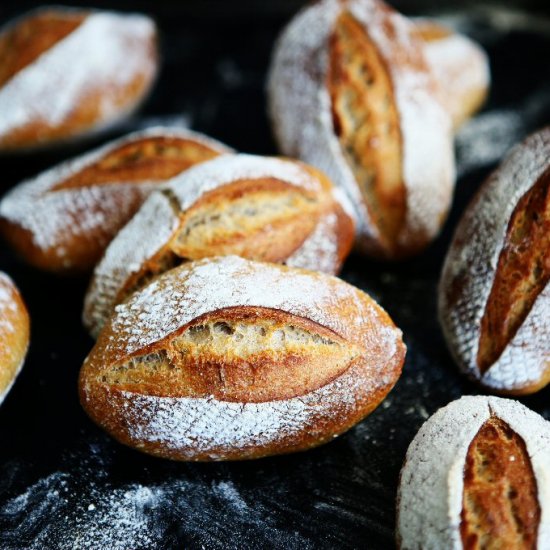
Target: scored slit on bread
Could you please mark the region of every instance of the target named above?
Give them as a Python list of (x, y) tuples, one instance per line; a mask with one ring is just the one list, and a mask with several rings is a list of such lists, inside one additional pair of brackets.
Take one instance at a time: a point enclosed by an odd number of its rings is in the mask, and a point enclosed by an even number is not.
[(129, 278), (118, 294), (117, 303), (152, 280), (156, 276), (186, 261), (227, 254), (235, 254), (255, 260), (279, 262), (287, 258), (301, 245), (317, 223), (326, 205), (322, 197), (306, 192), (275, 178), (264, 178), (256, 180), (239, 180), (205, 194), (187, 210), (182, 212), (178, 200), (172, 197), (169, 189), (160, 191), (172, 204), (179, 221), (173, 235), (163, 247)]
[(151, 136), (124, 144), (111, 151), (94, 163), (51, 188), (52, 192), (114, 183), (119, 184), (129, 183), (134, 184), (142, 182), (153, 183), (160, 183), (175, 176), (195, 164), (209, 160), (219, 155), (219, 152), (200, 142), (174, 136)]
[(110, 366), (97, 375), (98, 382), (120, 390), (146, 392), (150, 395), (170, 397), (211, 397), (228, 401), (266, 402), (273, 399), (288, 399), (305, 392), (314, 391), (343, 373), (362, 352), (359, 346), (344, 339), (332, 331), (310, 320), (280, 311), (260, 307), (250, 308), (234, 307), (222, 309), (199, 317), (182, 330), (155, 344), (153, 348)]
[(496, 550), (502, 548), (512, 548), (520, 550), (535, 550), (537, 546), (537, 535), (541, 514), (537, 493), (537, 485), (529, 455), (524, 441), (505, 421), (492, 415), (482, 426), (469, 446), (464, 472), (464, 489), (460, 528), (463, 550)]
[(343, 12), (336, 21), (330, 40), (330, 58), (327, 82), (331, 98), (334, 129), (345, 157), (361, 190), (371, 217), (386, 248), (392, 249), (403, 225), (406, 213), (406, 195), (402, 175), (401, 161), (402, 155), (399, 117), (393, 95), (391, 78), (386, 68), (385, 63), (376, 47), (371, 41), (364, 27), (348, 12)]
[(477, 361), (481, 373), (485, 373), (498, 359), (529, 313), (537, 297), (549, 282), (550, 278), (550, 169), (547, 169), (535, 184), (520, 199), (511, 216), (498, 262), (494, 280), (481, 323), (480, 337)]
[(0, 88), (16, 74), (35, 61), (41, 55), (76, 29), (85, 19), (87, 14), (80, 12), (69, 12), (63, 13), (57, 10), (44, 9), (38, 11), (33, 15), (14, 23), (0, 35)]

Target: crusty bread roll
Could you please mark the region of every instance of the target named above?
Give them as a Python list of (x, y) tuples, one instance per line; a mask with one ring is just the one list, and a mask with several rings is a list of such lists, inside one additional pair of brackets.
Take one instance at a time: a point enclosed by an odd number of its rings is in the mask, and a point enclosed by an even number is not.
[(461, 368), (473, 378), (492, 391), (519, 395), (534, 392), (550, 383), (550, 127), (546, 127), (513, 149), (499, 167), (487, 180), (466, 210), (457, 228), (445, 261), (439, 289), (439, 309), (441, 323), (450, 349)]
[(451, 116), (455, 130), (481, 108), (487, 96), (490, 83), (490, 75), (489, 62), (487, 55), (480, 45), (464, 35), (455, 32), (436, 21), (422, 18), (414, 19), (417, 31), (425, 44), (424, 50), (427, 62), (438, 83), (440, 91), (440, 100)]
[(27, 352), (29, 342), (30, 326), (28, 313), (20, 294), (11, 279), (0, 271), (0, 404), (2, 403), (21, 369)]
[(233, 151), (220, 143), (192, 131), (158, 127), (134, 133), (114, 141), (87, 154), (65, 162), (19, 185), (0, 202), (0, 229), (5, 237), (27, 262), (42, 269), (59, 273), (91, 270), (99, 260), (109, 242), (133, 215), (153, 189), (193, 165)]
[(274, 51), (268, 86), (269, 106), (274, 132), (283, 153), (306, 161), (322, 170), (349, 195), (355, 207), (358, 221), (357, 247), (376, 257), (394, 259), (418, 253), (438, 234), (451, 202), (455, 176), (451, 121), (439, 101), (437, 84), (430, 72), (424, 54), (424, 45), (413, 24), (377, 0), (322, 0), (306, 8), (295, 17), (281, 35)]
[(85, 302), (84, 323), (95, 337), (116, 305), (133, 291), (145, 285), (151, 278), (184, 261), (219, 255), (236, 254), (250, 259), (284, 263), (288, 265), (333, 273), (337, 272), (351, 248), (353, 237), (353, 221), (343, 208), (330, 181), (317, 170), (296, 161), (247, 155), (232, 155), (215, 159), (187, 171), (153, 194), (124, 229), (115, 238), (95, 270)]
[(406, 351), (399, 332), (385, 312), (366, 294), (332, 276), (228, 256), (187, 263), (166, 273), (118, 306), (81, 369), (79, 383), (81, 404), (92, 419), (122, 443), (157, 456), (179, 460), (215, 460), (246, 459), (303, 450), (324, 443), (353, 426), (373, 410), (390, 391), (400, 374)]
[(30, 149), (73, 139), (110, 125), (126, 116), (138, 106), (150, 89), (157, 72), (157, 46), (156, 29), (152, 20), (142, 15), (52, 7), (46, 7), (31, 12), (7, 24), (0, 33), (0, 152)]
[(438, 411), (425, 422), (409, 447), (402, 471), (398, 494), (397, 540), (401, 550), (458, 550), (499, 549), (530, 550), (550, 548), (550, 424), (537, 414), (515, 401), (494, 397), (468, 396), (453, 402)]

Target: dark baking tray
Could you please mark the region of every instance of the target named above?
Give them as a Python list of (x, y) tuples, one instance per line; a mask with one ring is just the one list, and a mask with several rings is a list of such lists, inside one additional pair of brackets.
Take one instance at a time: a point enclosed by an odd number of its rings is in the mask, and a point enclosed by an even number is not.
[[(352, 255), (341, 276), (372, 294), (385, 307), (404, 332), (409, 352), (402, 378), (383, 404), (365, 421), (328, 445), (305, 453), (250, 462), (218, 464), (179, 464), (152, 458), (120, 446), (90, 422), (78, 404), (76, 385), (78, 369), (93, 343), (79, 323), (86, 278), (60, 279), (28, 268), (0, 244), (0, 269), (10, 273), (22, 290), (32, 315), (32, 343), (24, 370), (0, 410), (0, 549), (79, 549), (128, 550), (172, 548), (393, 548), (395, 494), (399, 472), (407, 446), (423, 421), (439, 407), (464, 394), (476, 393), (480, 390), (459, 375), (445, 347), (436, 318), (436, 287), (442, 261), (458, 216), (481, 181), (510, 146), (534, 130), (550, 122), (550, 20), (544, 2), (516, 3), (517, 8), (461, 3), (461, 11), (453, 11), (453, 2), (444, 2), (437, 13), (482, 43), (490, 54), (493, 82), (490, 98), (483, 112), (462, 129), (457, 137), (458, 181), (453, 210), (440, 238), (423, 255), (402, 264), (380, 264)], [(186, 123), (243, 151), (264, 154), (276, 153), (265, 112), (265, 75), (274, 38), (301, 2), (174, 2), (111, 2), (109, 8), (146, 10), (156, 18), (162, 31), (163, 70), (155, 91), (140, 115), (125, 126), (124, 132), (156, 122)], [(85, 149), (81, 146), (46, 153), (0, 159), (0, 194), (18, 181)], [(521, 401), (550, 419), (549, 388)], [(4, 20), (37, 4), (29, 2), (1, 3), (0, 18)], [(430, 1), (397, 4), (408, 14), (429, 12)]]

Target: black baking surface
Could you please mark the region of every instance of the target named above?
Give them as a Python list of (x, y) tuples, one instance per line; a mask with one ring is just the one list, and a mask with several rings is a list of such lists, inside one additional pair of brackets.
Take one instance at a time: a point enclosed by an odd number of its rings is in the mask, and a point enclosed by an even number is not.
[[(379, 264), (355, 255), (347, 261), (342, 277), (375, 297), (404, 332), (408, 353), (403, 375), (393, 391), (374, 413), (348, 433), (320, 448), (300, 454), (240, 463), (188, 464), (159, 460), (122, 447), (93, 424), (79, 406), (76, 388), (78, 369), (93, 343), (81, 326), (80, 315), (86, 279), (57, 278), (28, 268), (0, 243), (0, 269), (14, 277), (28, 305), (32, 320), (32, 340), (25, 367), (0, 410), (0, 549), (79, 549), (128, 550), (172, 548), (393, 548), (397, 478), (408, 445), (423, 421), (441, 406), (462, 395), (481, 391), (458, 374), (443, 341), (436, 317), (436, 287), (442, 261), (454, 227), (469, 198), (504, 152), (528, 133), (550, 122), (550, 21), (543, 15), (534, 16), (497, 8), (479, 8), (438, 14), (482, 43), (490, 54), (493, 84), (489, 102), (481, 114), (462, 128), (457, 138), (458, 179), (455, 203), (442, 235), (426, 253), (403, 264)], [(187, 124), (244, 152), (276, 154), (265, 111), (265, 75), (274, 38), (299, 2), (241, 3), (236, 16), (221, 3), (136, 2), (131, 5), (154, 14), (162, 31), (163, 69), (154, 93), (139, 116), (126, 126), (125, 131), (155, 123)], [(85, 149), (81, 147), (28, 156), (0, 158), (0, 195), (20, 180)], [(521, 401), (550, 419), (549, 388)], [(36, 4), (21, 2), (0, 5), (2, 20)], [(126, 8), (129, 2), (111, 2), (111, 7)], [(414, 14), (408, 2), (397, 5)]]

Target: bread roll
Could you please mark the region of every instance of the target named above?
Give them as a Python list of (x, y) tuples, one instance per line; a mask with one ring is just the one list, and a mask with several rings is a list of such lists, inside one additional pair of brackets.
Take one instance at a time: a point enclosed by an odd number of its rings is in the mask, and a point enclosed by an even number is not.
[(164, 274), (118, 306), (82, 367), (79, 382), (81, 403), (91, 418), (120, 442), (147, 453), (176, 460), (236, 460), (304, 450), (327, 442), (365, 417), (381, 402), (400, 376), (405, 353), (400, 333), (385, 312), (366, 294), (336, 278), (317, 273), (228, 256), (187, 263)]
[(493, 549), (542, 550), (550, 547), (550, 424), (537, 414), (515, 401), (494, 397), (468, 396), (453, 402), (436, 412), (421, 428), (409, 447), (402, 471), (398, 494), (397, 539), (401, 549), (448, 550)]
[(217, 255), (236, 254), (250, 259), (284, 263), (295, 266), (334, 273), (338, 271), (350, 249), (353, 237), (353, 222), (334, 193), (334, 188), (326, 177), (315, 169), (294, 161), (246, 155), (235, 155), (218, 158), (189, 170), (152, 195), (130, 222), (113, 241), (95, 270), (85, 302), (84, 323), (95, 337), (115, 306), (133, 291), (145, 285), (151, 278), (184, 261)]
[(492, 391), (519, 395), (534, 392), (550, 383), (550, 127), (546, 127), (513, 149), (495, 172), (489, 177), (466, 210), (457, 228), (443, 268), (439, 292), (440, 320), (450, 349), (459, 365), (466, 373)]
[(357, 246), (373, 257), (396, 259), (418, 253), (437, 235), (446, 216), (451, 201), (455, 178), (451, 121), (439, 101), (437, 84), (430, 72), (424, 54), (424, 45), (413, 24), (377, 0), (321, 0), (300, 12), (283, 32), (275, 48), (268, 83), (269, 108), (274, 132), (282, 152), (288, 156), (300, 158), (322, 170), (348, 194), (355, 207), (358, 223)]
[(430, 69), (436, 79), (440, 89), (440, 100), (451, 116), (455, 130), (479, 110), (485, 101), (488, 93), (490, 82), (490, 75), (489, 62), (487, 55), (480, 45), (464, 35), (457, 33), (437, 22), (429, 19), (418, 18), (414, 20), (417, 31), (425, 44), (424, 51)]
[(232, 150), (217, 142), (199, 134), (185, 130), (158, 127), (134, 133), (114, 141), (87, 154), (65, 162), (19, 185), (0, 202), (0, 229), (6, 239), (28, 263), (42, 269), (59, 273), (91, 270), (101, 257), (108, 243), (133, 215), (153, 189), (193, 165)]
[(0, 30), (0, 129), (0, 152), (30, 149), (62, 142), (91, 133), (114, 123), (131, 113), (147, 95), (157, 73), (157, 42), (155, 25), (151, 19), (142, 15), (53, 7), (36, 9), (9, 23)]
[(21, 296), (11, 279), (0, 271), (0, 404), (2, 403), (21, 369), (28, 349), (30, 328), (29, 316)]

